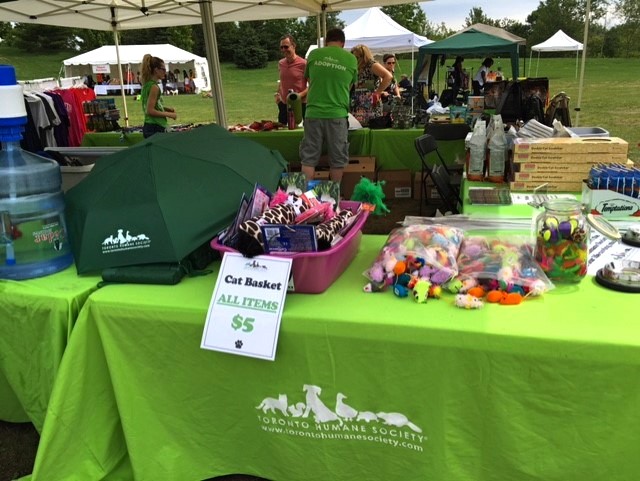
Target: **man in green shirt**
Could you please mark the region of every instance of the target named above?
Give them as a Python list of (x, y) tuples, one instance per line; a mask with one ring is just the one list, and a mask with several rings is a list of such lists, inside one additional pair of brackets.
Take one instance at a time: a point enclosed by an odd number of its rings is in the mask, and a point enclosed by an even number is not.
[(337, 182), (341, 181), (344, 167), (348, 164), (348, 117), (351, 87), (357, 80), (357, 60), (350, 52), (344, 50), (345, 36), (343, 30), (335, 28), (328, 31), (326, 37), (326, 46), (314, 50), (309, 54), (305, 74), (309, 84), (306, 114), (304, 122), (304, 135), (300, 145), (300, 155), (303, 172), (308, 180), (312, 180), (322, 151), (323, 141), (327, 144), (330, 163), (330, 180)]

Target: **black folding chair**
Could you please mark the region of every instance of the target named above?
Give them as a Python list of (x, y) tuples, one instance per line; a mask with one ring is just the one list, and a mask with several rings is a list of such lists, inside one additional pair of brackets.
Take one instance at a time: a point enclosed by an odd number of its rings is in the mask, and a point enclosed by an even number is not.
[[(449, 175), (444, 166), (444, 162), (437, 149), (437, 143), (434, 137), (429, 134), (425, 134), (415, 139), (415, 147), (421, 160), (421, 181), (420, 204), (420, 215), (422, 215), (423, 204), (426, 196), (426, 178), (425, 173), (431, 178), (445, 206), (445, 210), (455, 214), (459, 214), (459, 205), (462, 204), (459, 191), (452, 183)], [(428, 166), (427, 156), (432, 153), (436, 153), (441, 162), (441, 165)]]
[[(424, 134), (429, 134), (433, 136), (436, 141), (462, 141), (467, 135), (471, 131), (470, 126), (466, 123), (439, 124), (437, 123), (429, 122), (425, 125)], [(461, 176), (464, 170), (464, 166), (460, 165), (456, 166), (446, 163), (440, 154), (438, 152), (438, 157), (441, 163), (449, 175), (453, 177), (456, 175)]]

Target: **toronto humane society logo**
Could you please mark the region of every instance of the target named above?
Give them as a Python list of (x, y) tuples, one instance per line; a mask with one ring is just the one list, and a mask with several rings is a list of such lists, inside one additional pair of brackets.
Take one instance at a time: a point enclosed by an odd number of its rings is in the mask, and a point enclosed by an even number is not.
[(255, 407), (259, 412), (257, 416), (262, 430), (276, 435), (295, 436), (321, 440), (330, 439), (337, 440), (386, 444), (390, 447), (422, 452), (427, 438), (422, 429), (408, 418), (405, 414), (398, 412), (387, 412), (369, 407), (366, 409), (346, 403), (347, 396), (341, 392), (337, 393), (333, 410), (321, 398), (322, 390), (319, 386), (306, 384), (302, 387), (304, 401), (291, 400), (287, 394), (280, 394), (276, 397), (266, 397)]
[(146, 234), (142, 233), (132, 236), (129, 230), (121, 229), (117, 229), (117, 234), (115, 235), (111, 234), (102, 241), (102, 253), (107, 254), (115, 252), (120, 252), (129, 250), (149, 248), (151, 244), (151, 239)]

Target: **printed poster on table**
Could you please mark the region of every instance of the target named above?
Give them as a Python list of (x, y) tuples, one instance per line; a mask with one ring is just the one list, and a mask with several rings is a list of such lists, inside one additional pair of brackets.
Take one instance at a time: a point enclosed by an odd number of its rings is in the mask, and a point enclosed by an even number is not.
[(200, 348), (269, 360), (275, 359), (281, 317), (284, 305), (292, 262), (291, 258), (263, 256), (247, 258), (238, 253), (226, 253), (223, 258), (208, 312)]

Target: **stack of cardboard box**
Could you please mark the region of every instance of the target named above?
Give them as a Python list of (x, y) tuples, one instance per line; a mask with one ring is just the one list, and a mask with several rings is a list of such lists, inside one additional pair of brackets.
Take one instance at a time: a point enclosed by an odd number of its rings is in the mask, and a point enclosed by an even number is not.
[(592, 166), (598, 164), (627, 163), (628, 149), (628, 143), (622, 139), (614, 137), (573, 138), (565, 137), (555, 137), (542, 139), (530, 139), (518, 138), (514, 140), (510, 188), (515, 191), (530, 191), (546, 183), (547, 191), (572, 192), (578, 192), (582, 190), (582, 181), (587, 178)]

